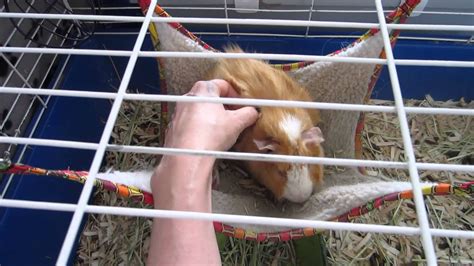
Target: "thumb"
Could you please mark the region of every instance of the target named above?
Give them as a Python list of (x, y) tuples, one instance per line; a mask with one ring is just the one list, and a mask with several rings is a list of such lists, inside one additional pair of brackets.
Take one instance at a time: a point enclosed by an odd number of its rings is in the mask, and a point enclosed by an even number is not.
[(235, 110), (232, 111), (235, 123), (233, 123), (236, 129), (239, 133), (243, 131), (246, 128), (250, 126), (255, 123), (258, 117), (258, 113), (256, 109), (253, 107), (242, 107), (242, 108)]

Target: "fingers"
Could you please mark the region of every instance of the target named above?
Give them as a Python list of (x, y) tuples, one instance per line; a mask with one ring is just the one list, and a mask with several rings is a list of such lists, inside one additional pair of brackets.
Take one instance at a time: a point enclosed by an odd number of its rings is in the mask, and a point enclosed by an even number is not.
[(223, 97), (227, 97), (236, 98), (240, 97), (240, 96), (231, 85), (231, 84), (224, 80), (218, 79), (208, 81), (212, 84), (214, 84), (218, 91), (218, 96)]
[(235, 121), (234, 125), (238, 128), (235, 129), (240, 133), (246, 128), (250, 126), (255, 123), (258, 117), (258, 113), (256, 109), (253, 107), (244, 107), (239, 109), (232, 111)]
[(200, 81), (196, 82), (190, 91), (187, 95), (199, 96), (222, 97), (239, 97), (239, 95), (229, 83), (224, 80), (218, 79), (207, 81)]

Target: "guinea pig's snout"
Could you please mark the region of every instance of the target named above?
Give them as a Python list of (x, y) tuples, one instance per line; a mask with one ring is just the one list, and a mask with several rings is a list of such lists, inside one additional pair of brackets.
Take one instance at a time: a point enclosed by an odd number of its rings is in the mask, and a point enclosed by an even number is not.
[(301, 203), (309, 199), (313, 192), (314, 185), (311, 179), (310, 174), (309, 167), (306, 165), (292, 165), (287, 172), (287, 180), (285, 188), (284, 187), (283, 197), (293, 202)]

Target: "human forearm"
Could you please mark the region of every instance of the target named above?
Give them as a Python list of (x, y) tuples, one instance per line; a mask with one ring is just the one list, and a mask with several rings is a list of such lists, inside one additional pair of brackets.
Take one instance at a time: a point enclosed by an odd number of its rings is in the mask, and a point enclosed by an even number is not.
[[(155, 200), (155, 208), (160, 209), (188, 211), (211, 212), (212, 208), (211, 201), (211, 182), (209, 177), (215, 159), (207, 157), (179, 156), (165, 156), (152, 177), (152, 188)], [(199, 263), (207, 265), (212, 264), (220, 264), (220, 260), (213, 227), (211, 222), (207, 221), (168, 219), (155, 219), (153, 224), (151, 245), (149, 257), (149, 263), (153, 265), (158, 264), (181, 264), (186, 265)]]
[[(256, 121), (258, 114), (254, 108), (248, 107), (226, 109), (222, 104), (208, 103), (182, 103), (176, 104), (172, 120), (168, 126), (164, 146), (166, 147), (218, 151), (225, 151), (232, 147), (242, 131)], [(210, 157), (184, 156), (164, 156), (152, 178), (152, 190), (155, 201), (155, 208), (171, 210), (207, 212), (212, 212), (211, 197), (211, 185), (212, 181), (210, 177), (215, 159)], [(220, 260), (212, 222), (208, 221), (160, 219), (155, 219), (153, 224), (149, 258), (149, 264), (202, 264), (207, 265), (220, 264)], [(228, 82), (221, 80), (202, 81), (195, 84), (187, 96), (234, 97), (239, 96)]]

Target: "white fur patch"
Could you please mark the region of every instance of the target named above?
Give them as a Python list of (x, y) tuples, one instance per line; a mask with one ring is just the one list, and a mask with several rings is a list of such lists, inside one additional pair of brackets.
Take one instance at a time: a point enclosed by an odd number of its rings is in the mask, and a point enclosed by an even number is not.
[(294, 116), (287, 114), (279, 124), (280, 128), (285, 132), (289, 139), (290, 143), (295, 144), (296, 144), (298, 139), (300, 138), (302, 131), (302, 121)]
[(150, 185), (151, 178), (152, 174), (153, 176), (153, 171), (147, 171), (127, 172), (113, 171), (115, 172), (98, 173), (97, 178), (106, 180), (125, 185), (129, 186), (133, 186), (147, 192), (151, 192), (151, 183)]
[(307, 200), (311, 195), (313, 191), (313, 183), (311, 180), (310, 174), (309, 167), (305, 165), (297, 165), (293, 164), (290, 169), (287, 173), (287, 183), (284, 189), (283, 197), (293, 202), (303, 202)]

